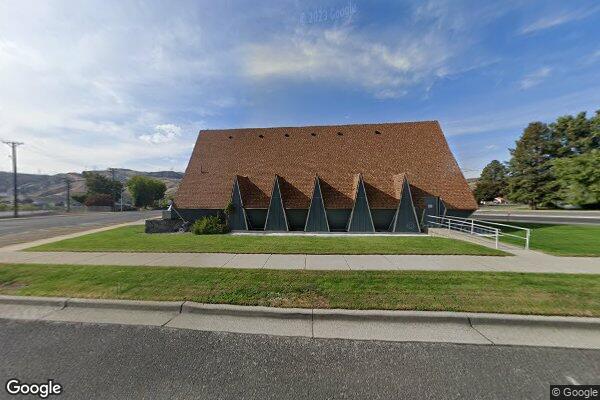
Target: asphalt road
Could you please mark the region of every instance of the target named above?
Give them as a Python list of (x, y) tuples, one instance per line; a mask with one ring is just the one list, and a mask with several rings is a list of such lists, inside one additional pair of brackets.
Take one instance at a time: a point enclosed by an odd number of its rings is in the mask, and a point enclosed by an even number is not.
[(473, 218), (483, 220), (495, 221), (540, 223), (549, 224), (600, 224), (600, 211), (514, 211), (492, 210), (478, 210), (473, 214)]
[[(58, 212), (50, 210), (43, 210), (25, 211), (19, 210), (19, 216), (26, 217), (30, 216), (43, 215), (49, 215), (58, 214)], [(0, 214), (0, 218), (12, 218), (14, 214), (15, 213), (11, 210), (9, 211), (1, 211)]]
[[(528, 347), (379, 342), (293, 338), (194, 331), (156, 327), (0, 320), (0, 380), (3, 385), (11, 378), (17, 378), (24, 382), (44, 382), (50, 378), (64, 386), (64, 394), (50, 398), (65, 399), (100, 398), (105, 399), (330, 399), (336, 398), (377, 399), (549, 399), (549, 384), (600, 384), (600, 351)], [(0, 388), (0, 398), (10, 398), (5, 390)]]
[(103, 212), (95, 213), (79, 213), (55, 215), (0, 219), (0, 246), (36, 240), (59, 235), (77, 232), (115, 224), (130, 222), (148, 218), (155, 217), (160, 215), (160, 211), (132, 211), (128, 212), (123, 212), (107, 213)]

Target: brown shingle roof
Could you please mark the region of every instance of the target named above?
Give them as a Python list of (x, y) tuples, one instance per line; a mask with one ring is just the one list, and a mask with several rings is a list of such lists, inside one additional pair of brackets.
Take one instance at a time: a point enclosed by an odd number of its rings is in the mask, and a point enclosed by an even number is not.
[(267, 208), (275, 175), (280, 175), (283, 200), (285, 208), (308, 208), (316, 174), (320, 178), (324, 201), (326, 208), (352, 208), (355, 176), (362, 173), (371, 208), (395, 208), (399, 199), (397, 174), (406, 174), (412, 188), (412, 193), (417, 205), (422, 204), (420, 198), (429, 195), (440, 196), (449, 209), (474, 210), (477, 205), (436, 121), (327, 126), (236, 129), (201, 131), (175, 200), (176, 205), (181, 208), (224, 208), (230, 199), (234, 177), (238, 175), (244, 205), (248, 208)]
[(400, 173), (402, 174), (396, 174), (393, 176), (393, 180), (395, 197), (398, 199), (400, 199), (402, 195), (402, 192), (404, 187), (403, 183), (406, 178), (406, 174), (404, 173)]

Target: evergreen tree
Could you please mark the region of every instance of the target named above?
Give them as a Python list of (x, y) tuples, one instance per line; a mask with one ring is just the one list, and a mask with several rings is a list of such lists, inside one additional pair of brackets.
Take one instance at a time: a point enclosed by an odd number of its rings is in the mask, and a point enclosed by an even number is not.
[(552, 172), (552, 162), (558, 155), (558, 151), (561, 146), (555, 134), (545, 123), (535, 122), (529, 124), (516, 144), (516, 148), (509, 150), (512, 157), (508, 165), (510, 174), (509, 182), (509, 198), (514, 201), (528, 204), (531, 208), (535, 209), (539, 206), (551, 205), (557, 198), (556, 191), (558, 186)]
[(590, 150), (600, 150), (600, 110), (597, 110), (595, 116), (590, 119), (590, 141), (589, 139), (590, 146)]
[(594, 118), (587, 119), (585, 111), (573, 116), (563, 116), (558, 118), (556, 122), (549, 126), (556, 140), (555, 144), (561, 146), (557, 151), (557, 156), (562, 157), (583, 154), (588, 152), (595, 148), (599, 148), (600, 144), (599, 118), (599, 111)]
[(580, 206), (587, 208), (600, 208), (600, 150), (592, 150), (587, 153), (555, 160), (553, 171), (557, 178), (557, 182), (560, 188), (559, 192), (561, 199), (568, 204)]
[(507, 169), (504, 164), (497, 160), (493, 160), (483, 169), (474, 191), (474, 194), (478, 202), (485, 201), (490, 201), (497, 197), (502, 197), (507, 191)]

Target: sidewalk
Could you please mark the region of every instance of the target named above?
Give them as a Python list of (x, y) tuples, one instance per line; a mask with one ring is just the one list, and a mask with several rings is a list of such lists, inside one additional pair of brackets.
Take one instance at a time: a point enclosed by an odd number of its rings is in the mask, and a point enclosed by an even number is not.
[(558, 257), (532, 251), (510, 250), (516, 255), (508, 257), (448, 255), (316, 255), (294, 254), (238, 254), (216, 253), (134, 253), (112, 252), (34, 252), (0, 251), (0, 263), (51, 264), (112, 265), (123, 266), (149, 266), (240, 268), (310, 270), (421, 270), (444, 271), (495, 271), (548, 273), (600, 274), (600, 258), (586, 257)]
[(51, 321), (159, 326), (172, 328), (286, 336), (299, 336), (313, 338), (461, 343), (485, 345), (519, 345), (600, 349), (600, 318), (590, 318), (447, 312), (365, 310), (307, 309), (255, 307), (184, 302), (109, 300), (0, 296), (0, 318)]
[[(139, 253), (117, 252), (23, 252), (22, 250), (35, 246), (113, 229), (119, 227), (139, 224), (144, 221), (137, 221), (94, 229), (0, 248), (0, 263), (100, 265), (121, 266), (146, 266), (150, 267), (163, 266), (204, 268), (208, 267), (223, 268), (239, 268), (309, 270), (420, 270), (443, 271), (478, 271), (548, 273), (600, 274), (600, 257), (559, 257), (535, 251), (528, 251), (503, 244), (501, 248), (514, 255), (505, 257), (491, 256), (446, 255), (317, 255), (295, 254), (244, 254), (222, 253)], [(488, 242), (476, 243), (491, 246)]]

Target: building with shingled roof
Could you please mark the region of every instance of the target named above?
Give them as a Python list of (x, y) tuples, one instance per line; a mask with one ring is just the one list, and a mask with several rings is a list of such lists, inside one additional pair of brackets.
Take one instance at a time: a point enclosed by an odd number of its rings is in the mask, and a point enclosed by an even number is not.
[(477, 207), (476, 202), (436, 120), (420, 122), (216, 130), (201, 130), (173, 205), (183, 218), (192, 221), (202, 216), (217, 215), (231, 203), (234, 211), (228, 216), (232, 230), (331, 232), (420, 232), (426, 214), (468, 217)]

